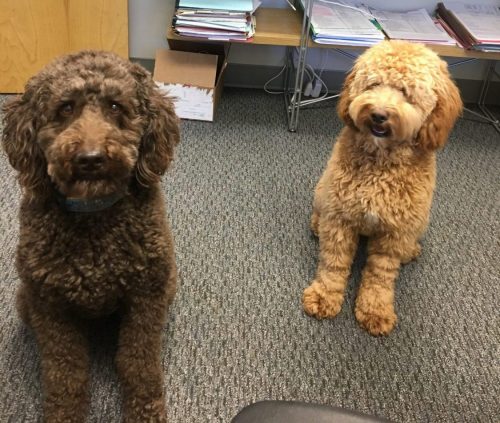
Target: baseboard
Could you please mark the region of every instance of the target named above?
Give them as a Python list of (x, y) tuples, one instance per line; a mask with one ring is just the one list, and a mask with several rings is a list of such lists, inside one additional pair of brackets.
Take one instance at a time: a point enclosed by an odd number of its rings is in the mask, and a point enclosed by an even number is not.
[[(237, 64), (229, 63), (226, 69), (226, 73), (224, 79), (224, 85), (230, 87), (236, 87), (262, 89), (267, 82), (281, 71), (281, 67), (257, 65)], [(457, 79), (456, 82), (461, 92), (462, 98), (465, 103), (475, 103), (478, 99), (482, 84), (481, 80)], [(322, 77), (331, 92), (337, 92), (341, 89), (345, 76), (344, 72), (336, 71), (324, 71)], [(488, 94), (485, 103), (500, 106), (500, 81), (491, 81)], [(283, 74), (282, 74), (268, 84), (268, 90), (281, 91), (283, 87)], [(146, 59), (132, 58), (131, 60), (139, 63), (152, 72), (154, 68), (154, 59)]]
[[(230, 63), (226, 69), (225, 80), (225, 86), (252, 88), (263, 88), (264, 84), (279, 73), (281, 69), (280, 67), (263, 66), (236, 64)], [(467, 103), (476, 103), (483, 83), (479, 80), (457, 79), (456, 82), (461, 92), (463, 101)], [(331, 92), (337, 92), (341, 89), (345, 76), (345, 72), (335, 71), (323, 71), (322, 78)], [(488, 95), (485, 102), (492, 105), (500, 105), (500, 81), (492, 81), (489, 88)], [(277, 91), (282, 90), (283, 84), (283, 74), (268, 84), (268, 89)]]
[(155, 61), (154, 59), (150, 59), (134, 58), (130, 58), (131, 61), (137, 63), (141, 65), (145, 68), (152, 73), (154, 69), (154, 65)]

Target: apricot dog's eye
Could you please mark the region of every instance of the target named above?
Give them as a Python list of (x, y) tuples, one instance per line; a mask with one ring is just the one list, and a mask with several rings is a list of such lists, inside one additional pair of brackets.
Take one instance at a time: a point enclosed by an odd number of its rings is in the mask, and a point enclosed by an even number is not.
[(122, 108), (120, 104), (116, 102), (111, 102), (109, 107), (112, 114), (120, 114), (122, 110)]
[(59, 114), (64, 117), (68, 117), (72, 115), (74, 111), (74, 107), (73, 103), (65, 103), (61, 105), (58, 111)]

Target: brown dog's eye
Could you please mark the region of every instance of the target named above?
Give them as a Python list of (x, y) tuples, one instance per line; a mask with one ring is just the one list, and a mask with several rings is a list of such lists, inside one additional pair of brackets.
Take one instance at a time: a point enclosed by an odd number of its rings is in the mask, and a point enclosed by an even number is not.
[(59, 109), (59, 114), (64, 117), (70, 117), (73, 113), (74, 111), (74, 107), (72, 103), (64, 103)]
[(112, 114), (117, 115), (121, 113), (122, 112), (122, 108), (120, 104), (116, 102), (111, 102), (109, 107)]

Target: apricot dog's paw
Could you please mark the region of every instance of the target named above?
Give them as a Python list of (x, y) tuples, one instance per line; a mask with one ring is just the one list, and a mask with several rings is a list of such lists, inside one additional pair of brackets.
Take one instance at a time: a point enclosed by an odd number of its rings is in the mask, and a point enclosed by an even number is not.
[(407, 252), (407, 254), (402, 256), (401, 261), (404, 265), (405, 264), (417, 259), (420, 255), (422, 250), (420, 243), (416, 243), (411, 250)]
[(343, 295), (336, 292), (327, 292), (321, 283), (314, 281), (309, 287), (304, 290), (303, 297), (303, 308), (308, 315), (315, 317), (319, 319), (324, 318), (333, 318), (340, 312), (343, 301)]
[(356, 306), (355, 313), (356, 318), (359, 324), (373, 336), (388, 335), (394, 328), (397, 321), (397, 317), (391, 307), (379, 308), (380, 309), (371, 308), (368, 310), (364, 310), (363, 307)]
[(311, 229), (315, 236), (319, 237), (319, 215), (318, 213), (314, 211), (311, 217), (310, 226)]

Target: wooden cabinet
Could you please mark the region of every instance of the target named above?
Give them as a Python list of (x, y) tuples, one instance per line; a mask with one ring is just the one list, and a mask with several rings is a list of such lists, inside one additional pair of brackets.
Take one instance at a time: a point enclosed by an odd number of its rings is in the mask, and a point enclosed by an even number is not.
[(52, 59), (64, 53), (86, 49), (100, 49), (113, 51), (128, 59), (128, 17), (127, 0), (0, 0), (0, 93), (11, 93), (22, 92), (26, 81)]

